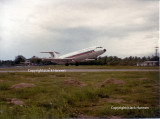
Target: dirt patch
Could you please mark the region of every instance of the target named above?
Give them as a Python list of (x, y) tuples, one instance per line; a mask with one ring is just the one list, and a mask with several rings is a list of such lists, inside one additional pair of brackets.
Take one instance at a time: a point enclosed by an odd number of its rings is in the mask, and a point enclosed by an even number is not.
[(54, 74), (48, 76), (51, 78), (55, 78), (56, 76), (57, 75), (52, 75)]
[(81, 73), (81, 75), (86, 75), (88, 73)]
[(10, 99), (8, 103), (12, 103), (13, 104), (22, 106), (24, 103), (24, 102), (16, 98), (12, 98), (14, 99)]
[(86, 86), (86, 84), (82, 82), (77, 81), (79, 80), (73, 79), (69, 79), (71, 80), (65, 80), (63, 83), (63, 85), (68, 85), (73, 86), (82, 87)]
[(106, 80), (97, 86), (102, 87), (106, 86), (104, 85), (112, 84), (116, 84), (120, 85), (126, 83), (122, 80), (112, 79), (108, 79)]
[(119, 103), (126, 102), (122, 99), (118, 99), (111, 98), (107, 99), (107, 102), (112, 103)]
[(4, 80), (0, 80), (0, 82), (4, 82)]
[(31, 87), (36, 86), (34, 84), (26, 83), (20, 83), (18, 84), (12, 85), (11, 88), (14, 89), (22, 89)]
[[(99, 105), (104, 105), (107, 101), (107, 103), (125, 103), (127, 102), (123, 99), (117, 98), (118, 99), (112, 98), (104, 98), (99, 101)], [(125, 105), (126, 104), (124, 104), (124, 105)]]
[(138, 78), (140, 79), (136, 79), (139, 80), (143, 81), (146, 80), (150, 80), (147, 78)]

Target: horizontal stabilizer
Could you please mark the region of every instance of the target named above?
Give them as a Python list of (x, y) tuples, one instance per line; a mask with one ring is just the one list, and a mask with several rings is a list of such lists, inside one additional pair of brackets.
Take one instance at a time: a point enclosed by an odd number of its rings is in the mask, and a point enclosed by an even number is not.
[(59, 52), (39, 52), (42, 53), (52, 53), (61, 54)]
[(39, 52), (42, 53), (49, 53), (50, 54), (52, 58), (56, 58), (57, 57), (56, 54), (61, 54), (58, 52), (54, 51), (52, 52)]

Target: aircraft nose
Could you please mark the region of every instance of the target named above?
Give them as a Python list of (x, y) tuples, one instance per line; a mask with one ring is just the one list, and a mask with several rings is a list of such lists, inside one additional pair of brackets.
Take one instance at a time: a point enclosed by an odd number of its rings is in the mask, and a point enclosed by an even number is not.
[(104, 52), (106, 52), (106, 49), (104, 49)]

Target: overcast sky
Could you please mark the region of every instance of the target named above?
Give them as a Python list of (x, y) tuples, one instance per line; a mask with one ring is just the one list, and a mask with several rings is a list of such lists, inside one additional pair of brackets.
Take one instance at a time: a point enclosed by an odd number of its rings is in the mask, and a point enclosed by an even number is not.
[(44, 54), (40, 54), (39, 52), (44, 51), (51, 51), (55, 50), (63, 54), (89, 47), (96, 45), (100, 45), (107, 49), (107, 52), (103, 55), (112, 56), (124, 57), (129, 56), (146, 56), (154, 54), (154, 47), (158, 45), (159, 39), (158, 35), (159, 23), (159, 15), (158, 11), (159, 7), (158, 0), (0, 0), (0, 60), (12, 60), (19, 54), (21, 54), (27, 58), (34, 56), (44, 57)]

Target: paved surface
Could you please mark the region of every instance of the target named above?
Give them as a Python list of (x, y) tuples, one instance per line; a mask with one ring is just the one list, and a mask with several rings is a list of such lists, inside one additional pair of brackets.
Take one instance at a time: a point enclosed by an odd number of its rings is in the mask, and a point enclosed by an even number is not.
[(128, 71), (159, 71), (159, 69), (68, 69), (65, 71), (72, 72), (113, 72), (116, 71), (114, 72)]
[(159, 69), (54, 69), (50, 70), (46, 69), (40, 69), (42, 70), (38, 69), (30, 69), (28, 70), (10, 70), (0, 71), (0, 73), (13, 72), (32, 72), (30, 73), (35, 72), (128, 72), (129, 71), (130, 72), (135, 71), (139, 72), (152, 71), (152, 72), (155, 71), (157, 72), (160, 71)]

